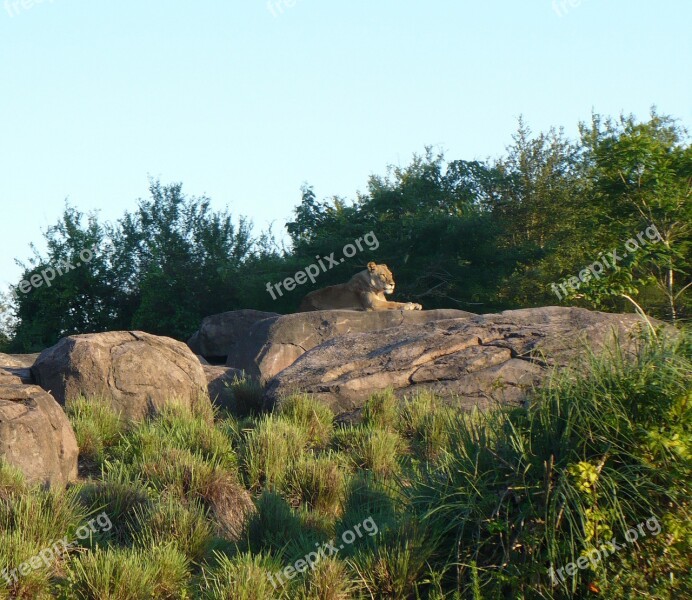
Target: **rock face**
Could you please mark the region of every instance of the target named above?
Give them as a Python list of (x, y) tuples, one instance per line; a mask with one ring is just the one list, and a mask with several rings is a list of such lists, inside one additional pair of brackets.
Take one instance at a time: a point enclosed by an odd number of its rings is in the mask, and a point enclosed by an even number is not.
[(336, 337), (351, 333), (375, 332), (403, 325), (420, 325), (444, 319), (471, 317), (475, 314), (459, 310), (446, 309), (425, 311), (371, 311), (335, 310), (308, 312), (277, 316), (256, 322), (228, 355), (227, 365), (243, 370), (248, 374), (266, 381), (292, 364), (307, 351)]
[(32, 383), (31, 379), (30, 368), (38, 354), (32, 355), (11, 355), (0, 353), (0, 384)]
[(207, 380), (207, 385), (209, 396), (212, 402), (220, 407), (229, 408), (232, 406), (233, 395), (230, 386), (236, 377), (241, 378), (243, 373), (240, 370), (222, 366), (203, 365), (203, 369)]
[(60, 487), (77, 478), (78, 447), (74, 433), (68, 419), (63, 410), (53, 397), (38, 386), (15, 384), (4, 384), (0, 383), (0, 457), (23, 472), (28, 483)]
[(207, 401), (207, 382), (202, 365), (185, 344), (172, 339), (135, 331), (121, 331), (70, 336), (62, 339), (54, 346), (43, 351), (31, 369), (34, 379), (41, 387), (50, 392), (62, 405), (68, 399), (81, 395), (88, 397), (98, 396), (108, 399), (123, 416), (132, 420), (139, 420), (171, 401), (190, 406), (199, 401)]
[(293, 391), (309, 391), (339, 414), (360, 408), (371, 393), (391, 387), (400, 395), (428, 389), (467, 409), (476, 406), (483, 409), (497, 403), (519, 404), (524, 400), (527, 390), (544, 379), (552, 366), (566, 366), (586, 355), (584, 342), (597, 351), (604, 349), (613, 339), (615, 333), (623, 342), (632, 331), (642, 326), (639, 316), (593, 312), (579, 308), (548, 307), (508, 311), (502, 313), (438, 321), (422, 324), (405, 323), (395, 328), (369, 333), (351, 333), (331, 340), (309, 351), (270, 381), (267, 387), (266, 400), (270, 406), (280, 404), (282, 397)]
[(199, 330), (188, 340), (187, 344), (194, 353), (202, 356), (211, 363), (222, 364), (226, 361), (226, 357), (234, 351), (237, 345), (243, 341), (249, 329), (257, 322), (267, 318), (280, 316), (276, 313), (250, 310), (237, 310), (214, 315), (204, 318)]

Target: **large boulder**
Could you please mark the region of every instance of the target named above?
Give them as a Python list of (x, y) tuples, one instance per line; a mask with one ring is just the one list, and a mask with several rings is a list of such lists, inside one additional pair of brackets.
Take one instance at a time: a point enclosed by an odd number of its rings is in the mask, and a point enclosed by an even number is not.
[(32, 383), (30, 369), (38, 354), (32, 355), (11, 355), (0, 353), (0, 384)]
[(78, 445), (69, 421), (63, 410), (53, 397), (38, 386), (0, 383), (0, 458), (21, 471), (29, 483), (58, 487), (63, 487), (67, 483), (76, 479), (77, 475)]
[(466, 318), (476, 315), (460, 310), (443, 309), (424, 311), (406, 311), (400, 310), (380, 311), (333, 310), (308, 312), (277, 316), (257, 322), (248, 330), (246, 335), (236, 344), (228, 356), (227, 365), (243, 370), (248, 374), (261, 380), (266, 381), (292, 364), (307, 351), (331, 339), (351, 333), (379, 332), (386, 329), (403, 325), (419, 326), (431, 322), (453, 318)]
[(187, 344), (194, 353), (202, 356), (208, 361), (214, 364), (222, 364), (226, 362), (226, 357), (235, 351), (236, 346), (243, 341), (249, 329), (257, 322), (267, 318), (279, 316), (278, 313), (249, 310), (231, 311), (214, 315), (204, 318), (198, 331), (188, 340)]
[(600, 313), (578, 308), (546, 307), (419, 324), (407, 323), (386, 330), (366, 333), (353, 333), (335, 338), (312, 349), (267, 384), (266, 400), (270, 406), (279, 404), (286, 395), (295, 391), (309, 392), (328, 405), (338, 414), (358, 409), (372, 393), (391, 387), (399, 396), (426, 389), (447, 398), (463, 408), (486, 408), (497, 403), (519, 404), (526, 398), (526, 391), (543, 381), (552, 367), (572, 365), (587, 354), (587, 345), (597, 352), (602, 351), (617, 337), (631, 349), (630, 334), (643, 325), (637, 315)]
[(190, 407), (199, 402), (208, 402), (206, 377), (202, 366), (197, 358), (185, 344), (169, 338), (157, 336), (138, 331), (118, 331), (70, 336), (62, 339), (54, 346), (43, 351), (31, 369), (35, 381), (63, 404), (69, 399), (79, 396), (106, 398), (126, 419), (139, 420), (156, 411), (166, 404), (175, 402)]

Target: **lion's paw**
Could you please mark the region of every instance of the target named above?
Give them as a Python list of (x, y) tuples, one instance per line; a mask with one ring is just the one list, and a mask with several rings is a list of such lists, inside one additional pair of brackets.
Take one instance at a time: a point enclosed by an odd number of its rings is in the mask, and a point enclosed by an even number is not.
[(422, 306), (420, 304), (414, 303), (406, 303), (405, 307), (404, 305), (404, 310), (422, 310)]

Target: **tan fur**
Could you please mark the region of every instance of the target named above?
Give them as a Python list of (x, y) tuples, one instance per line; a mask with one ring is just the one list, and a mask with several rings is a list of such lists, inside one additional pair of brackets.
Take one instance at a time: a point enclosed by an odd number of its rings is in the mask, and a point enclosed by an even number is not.
[(368, 311), (389, 310), (422, 310), (421, 304), (393, 302), (386, 300), (385, 295), (393, 293), (395, 284), (392, 273), (386, 265), (377, 265), (373, 262), (369, 262), (365, 270), (354, 275), (347, 283), (331, 286), (312, 292), (305, 296), (299, 308), (299, 312), (304, 312), (320, 310), (344, 309)]

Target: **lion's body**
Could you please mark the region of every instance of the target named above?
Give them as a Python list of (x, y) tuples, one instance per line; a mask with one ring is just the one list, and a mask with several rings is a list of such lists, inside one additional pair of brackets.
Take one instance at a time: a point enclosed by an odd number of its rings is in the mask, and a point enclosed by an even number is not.
[(305, 296), (299, 308), (299, 312), (342, 309), (367, 311), (388, 310), (422, 310), (420, 304), (392, 302), (385, 299), (385, 294), (391, 294), (394, 290), (394, 282), (392, 274), (386, 265), (377, 265), (373, 262), (369, 262), (367, 269), (356, 274), (347, 283), (331, 286), (312, 292)]

